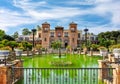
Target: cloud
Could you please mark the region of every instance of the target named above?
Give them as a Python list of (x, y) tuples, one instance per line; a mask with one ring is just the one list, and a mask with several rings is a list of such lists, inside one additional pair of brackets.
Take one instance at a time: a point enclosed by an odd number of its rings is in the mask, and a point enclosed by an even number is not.
[[(15, 27), (23, 24), (29, 24), (35, 22), (30, 19), (32, 18), (26, 17), (22, 14), (21, 14), (18, 12), (7, 9), (3, 8), (1, 8), (0, 11), (0, 27), (1, 29), (7, 31), (5, 32), (9, 31), (9, 27), (12, 27), (10, 28)], [(11, 30), (12, 29), (10, 29), (10, 30)]]
[[(46, 1), (37, 1), (37, 2), (30, 0), (13, 0), (13, 6), (21, 10), (14, 10), (9, 8), (5, 9), (6, 8), (0, 8), (0, 23), (1, 27), (0, 28), (5, 29), (3, 30), (9, 31), (9, 28), (14, 28), (22, 26), (20, 25), (29, 24), (34, 24), (38, 23), (42, 21), (51, 21), (55, 20), (56, 22), (56, 23), (54, 22), (55, 25), (60, 24), (64, 24), (65, 26), (69, 24), (69, 22), (74, 21), (76, 21), (78, 24), (88, 26), (93, 28), (93, 32), (97, 33), (96, 32), (98, 31), (94, 31), (96, 27), (99, 31), (104, 31), (118, 29), (120, 25), (120, 6), (119, 8), (120, 1), (118, 0), (115, 1), (111, 0), (86, 0), (82, 1), (78, 0), (69, 1), (59, 1), (64, 3), (62, 4), (64, 5), (57, 5), (52, 3), (52, 2), (50, 3)], [(105, 18), (110, 19), (110, 21), (109, 23), (105, 23), (100, 25), (96, 24), (99, 22), (92, 22), (92, 18), (90, 23), (87, 19), (83, 20), (80, 18), (78, 18), (83, 16), (86, 15), (96, 15)], [(83, 5), (88, 8), (81, 8), (81, 5)], [(107, 25), (107, 27), (103, 26), (106, 25)], [(91, 7), (87, 6), (90, 5)], [(53, 25), (52, 23), (51, 25)], [(94, 17), (93, 18), (94, 20)], [(102, 22), (102, 19), (101, 20)]]
[[(35, 3), (36, 2), (29, 2), (28, 0), (26, 1), (18, 1), (14, 0), (14, 6), (18, 7), (24, 10), (26, 14), (27, 15), (28, 15), (38, 20), (51, 19), (55, 19), (68, 17), (72, 17), (76, 15), (79, 15), (83, 12), (81, 11), (77, 8), (67, 7), (53, 6), (55, 5), (52, 6), (46, 2), (43, 2), (43, 1)], [(48, 9), (44, 9), (44, 10), (40, 8), (46, 7), (44, 6), (47, 6)]]
[[(111, 18), (111, 24), (115, 25), (119, 25), (120, 21), (119, 17), (120, 19), (120, 6), (119, 8), (120, 1), (118, 0), (115, 1), (111, 0), (98, 0), (99, 3), (96, 3), (96, 7), (92, 10), (97, 14), (103, 16), (105, 16), (106, 17), (111, 15), (112, 16), (108, 18)], [(100, 4), (100, 2), (101, 2), (101, 3)]]

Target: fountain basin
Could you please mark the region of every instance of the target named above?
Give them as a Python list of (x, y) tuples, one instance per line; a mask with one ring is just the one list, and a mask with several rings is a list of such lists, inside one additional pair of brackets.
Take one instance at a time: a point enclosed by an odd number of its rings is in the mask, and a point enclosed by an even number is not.
[(5, 56), (7, 59), (10, 52), (9, 50), (0, 50), (0, 59), (5, 59)]
[(21, 55), (23, 51), (23, 50), (18, 49), (14, 49), (16, 54), (16, 56), (21, 56)]

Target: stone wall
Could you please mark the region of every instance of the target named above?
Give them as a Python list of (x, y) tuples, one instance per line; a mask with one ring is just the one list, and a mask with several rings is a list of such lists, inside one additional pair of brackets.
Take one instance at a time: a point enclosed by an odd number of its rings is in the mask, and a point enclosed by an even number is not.
[[(106, 77), (109, 75), (107, 71), (109, 70), (103, 70), (105, 69), (99, 70), (98, 75), (98, 79), (104, 81), (105, 83), (106, 84), (120, 84), (120, 66), (118, 62), (118, 59), (115, 58), (113, 54), (109, 54), (108, 57), (109, 58), (104, 60), (100, 60), (98, 61), (99, 65), (99, 68), (108, 68), (112, 67), (110, 68), (113, 68), (113, 70), (111, 74), (112, 74), (112, 79), (110, 80), (106, 80)], [(111, 66), (109, 67), (107, 67), (109, 66), (107, 65)], [(111, 80), (112, 80), (112, 81), (111, 82)]]

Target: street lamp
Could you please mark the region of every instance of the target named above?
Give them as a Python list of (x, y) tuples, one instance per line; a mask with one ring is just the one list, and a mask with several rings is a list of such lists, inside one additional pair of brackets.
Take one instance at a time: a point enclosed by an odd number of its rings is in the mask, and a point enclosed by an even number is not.
[(34, 35), (36, 31), (36, 29), (32, 29), (33, 37), (33, 49), (34, 47)]
[(85, 35), (85, 45), (87, 48), (87, 35), (88, 29), (86, 29), (88, 28), (84, 29)]

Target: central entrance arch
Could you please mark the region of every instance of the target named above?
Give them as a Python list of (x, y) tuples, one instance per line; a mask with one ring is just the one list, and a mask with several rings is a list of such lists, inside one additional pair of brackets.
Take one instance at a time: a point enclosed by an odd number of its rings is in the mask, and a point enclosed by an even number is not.
[(68, 43), (65, 43), (65, 49), (68, 45)]
[(64, 43), (65, 49), (68, 45), (68, 40), (65, 40)]

